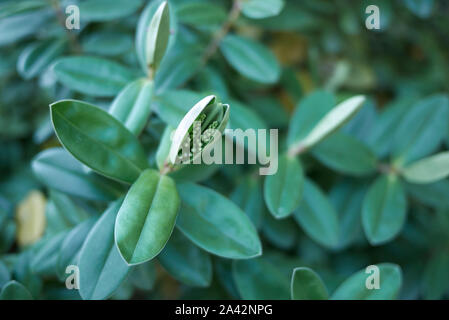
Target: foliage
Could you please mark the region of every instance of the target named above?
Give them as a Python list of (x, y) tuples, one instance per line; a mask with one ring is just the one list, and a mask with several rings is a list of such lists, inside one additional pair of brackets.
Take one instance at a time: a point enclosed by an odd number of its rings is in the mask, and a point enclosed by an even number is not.
[[(0, 0), (0, 174), (0, 299), (159, 299), (163, 298), (322, 299), (436, 299), (449, 298), (449, 152), (449, 141), (448, 6), (444, 1), (424, 0), (373, 1), (213, 0), (112, 0), (32, 0), (22, 1)], [(275, 175), (259, 176), (260, 163), (239, 165), (174, 164), (181, 144), (192, 134), (194, 119), (202, 120), (201, 133), (211, 129), (279, 129), (279, 163)], [(365, 7), (370, 4), (380, 6), (381, 30), (365, 29)], [(380, 271), (380, 290), (367, 290), (365, 267), (376, 264)], [(80, 29), (66, 29), (66, 6), (79, 5), (81, 21)], [(79, 266), (79, 290), (67, 290), (68, 265)], [(236, 138), (237, 147), (255, 153), (259, 148)], [(202, 153), (221, 137), (213, 137), (202, 146)], [(233, 139), (224, 132), (223, 139)]]

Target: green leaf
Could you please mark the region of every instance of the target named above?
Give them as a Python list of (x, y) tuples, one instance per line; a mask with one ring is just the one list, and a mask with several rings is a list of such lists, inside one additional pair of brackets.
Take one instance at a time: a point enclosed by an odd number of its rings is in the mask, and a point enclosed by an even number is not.
[[(230, 99), (228, 101), (233, 111), (229, 113), (229, 128), (236, 130), (241, 129), (239, 130), (245, 131), (248, 129), (253, 130), (264, 129), (268, 129), (268, 127), (264, 120), (260, 116), (260, 115), (253, 110), (248, 106), (236, 100)], [(235, 130), (233, 135), (229, 133), (225, 132), (226, 139), (233, 139), (236, 146), (246, 149), (253, 154), (256, 155), (260, 152), (260, 154), (269, 154), (269, 151), (265, 150), (267, 148), (263, 148), (262, 149), (258, 142), (256, 145), (249, 143), (248, 139), (236, 138)], [(267, 146), (269, 146), (269, 138), (270, 136), (268, 132), (266, 135)]]
[(116, 95), (128, 83), (135, 78), (135, 73), (131, 70), (113, 61), (102, 58), (87, 56), (75, 56), (71, 57), (64, 57), (57, 60), (53, 67), (57, 79), (64, 85), (73, 90), (89, 95), (97, 97), (110, 97)]
[(114, 227), (117, 214), (121, 205), (122, 200), (120, 199), (110, 205), (93, 227), (89, 233), (83, 245), (79, 254), (79, 268), (80, 294), (83, 299), (99, 300), (108, 298), (120, 285), (127, 275), (130, 268), (122, 258), (114, 242)]
[(257, 19), (267, 18), (278, 15), (282, 10), (284, 6), (284, 0), (248, 0), (246, 1), (242, 1), (241, 8), (244, 15), (250, 18)]
[(401, 230), (405, 221), (407, 203), (405, 193), (401, 183), (397, 176), (392, 175), (378, 177), (370, 188), (366, 195), (363, 203), (362, 218), (362, 224), (366, 235), (369, 241), (373, 245), (379, 245), (389, 241), (396, 237)]
[(139, 135), (144, 128), (147, 122), (151, 112), (151, 101), (153, 94), (153, 82), (147, 79), (139, 79), (129, 84), (119, 93), (110, 106), (109, 113), (124, 124), (127, 129), (128, 129), (137, 136)]
[(337, 130), (353, 117), (363, 105), (366, 97), (359, 95), (348, 99), (335, 106), (332, 110), (325, 114), (322, 118), (307, 135), (307, 136), (291, 148), (297, 151), (303, 149), (307, 149), (318, 143), (332, 133)]
[(300, 102), (296, 107), (290, 122), (287, 139), (287, 144), (290, 146), (304, 139), (313, 129), (317, 124), (335, 105), (335, 97), (329, 92), (319, 90), (313, 92), (300, 101)]
[(250, 220), (240, 208), (232, 202), (213, 190), (191, 183), (184, 183), (177, 186), (182, 200), (181, 208), (177, 223), (177, 227), (192, 241), (201, 248), (216, 255), (227, 258), (238, 259), (246, 259), (261, 255), (262, 247), (256, 229)]
[(66, 236), (61, 245), (59, 249), (56, 266), (58, 275), (60, 279), (64, 279), (66, 276), (66, 268), (70, 265), (78, 265), (79, 253), (86, 238), (92, 227), (96, 221), (94, 218), (85, 221), (79, 224), (72, 229)]
[[(155, 0), (153, 1), (149, 1), (147, 5), (143, 11), (139, 19), (137, 26), (135, 40), (136, 51), (138, 60), (144, 72), (147, 72), (147, 58), (146, 54), (147, 46), (146, 42), (148, 37), (148, 32), (150, 23), (158, 8), (164, 2), (161, 0)], [(170, 25), (171, 35), (169, 38), (168, 48), (173, 43), (176, 37), (177, 24), (176, 17), (170, 11)]]
[(30, 36), (38, 32), (41, 28), (54, 14), (53, 10), (46, 8), (39, 10), (31, 10), (5, 17), (0, 20), (0, 47), (3, 46), (12, 44)]
[(445, 179), (440, 181), (428, 184), (406, 184), (406, 189), (408, 194), (417, 199), (424, 204), (434, 207), (441, 208), (449, 208), (449, 197), (447, 197), (449, 190), (449, 180)]
[(214, 258), (214, 272), (216, 272), (216, 277), (220, 283), (222, 285), (232, 298), (241, 299), (237, 289), (233, 276), (233, 260), (220, 258)]
[(304, 185), (303, 198), (298, 208), (294, 213), (294, 218), (308, 236), (321, 245), (330, 248), (338, 247), (340, 234), (338, 217), (332, 205), (326, 196), (315, 183), (310, 180), (306, 179)]
[[(333, 300), (391, 300), (396, 298), (401, 287), (402, 281), (402, 274), (401, 269), (398, 265), (387, 263), (376, 264), (379, 269), (380, 287), (379, 289), (367, 289), (366, 283), (370, 274), (365, 272), (365, 269), (359, 271), (348, 278), (336, 289), (331, 298)], [(370, 276), (374, 275), (372, 272)]]
[(189, 286), (207, 287), (210, 285), (212, 278), (212, 264), (210, 256), (205, 252), (193, 244), (179, 231), (175, 230), (167, 244), (161, 253), (158, 257), (159, 261), (164, 268), (169, 273), (176, 279)]
[(263, 218), (263, 214), (265, 209), (263, 203), (262, 187), (259, 179), (257, 179), (251, 176), (248, 176), (243, 179), (236, 187), (230, 196), (230, 199), (238, 205), (248, 216), (256, 227), (256, 228), (260, 228)]
[(294, 157), (292, 158), (285, 154), (284, 154), (279, 157), (278, 170), (274, 175), (269, 175), (265, 178), (264, 189), (264, 196), (268, 209), (275, 218), (284, 218), (290, 215), (299, 205), (302, 196), (304, 177), (301, 164), (298, 158)]
[(170, 18), (169, 7), (168, 3), (164, 0), (159, 6), (152, 18), (148, 27), (147, 35), (146, 40), (146, 64), (151, 73), (154, 74), (158, 68), (164, 55), (169, 41), (170, 31)]
[(50, 200), (47, 205), (46, 215), (47, 221), (46, 232), (54, 234), (67, 230), (75, 226), (81, 222), (87, 219), (89, 216), (85, 211), (79, 208), (74, 204), (70, 198), (63, 194), (54, 190), (50, 190)]
[(311, 269), (306, 267), (302, 267), (298, 268), (294, 268), (291, 281), (291, 298), (294, 300), (328, 300), (328, 293), (326, 287), (323, 282), (319, 275)]
[(18, 13), (30, 11), (30, 10), (40, 8), (47, 6), (48, 6), (48, 3), (44, 0), (29, 0), (25, 1), (4, 1), (0, 6), (1, 11), (0, 18), (4, 18)]
[(133, 45), (133, 39), (131, 35), (127, 33), (118, 32), (114, 31), (96, 31), (95, 33), (91, 33), (86, 36), (82, 38), (82, 47), (84, 52), (96, 55), (107, 56), (115, 56), (124, 54), (132, 49)]
[(395, 159), (395, 163), (402, 165), (426, 156), (437, 150), (444, 138), (447, 131), (448, 125), (447, 119), (449, 118), (449, 98), (445, 95), (434, 95), (427, 98), (420, 100), (412, 106), (404, 117), (402, 121), (398, 123), (398, 127), (393, 138), (393, 156)]
[(8, 214), (0, 208), (0, 254), (6, 253), (12, 246), (15, 240), (16, 236), (16, 224), (14, 220), (10, 218)]
[(362, 234), (361, 216), (363, 200), (367, 190), (367, 186), (365, 182), (361, 182), (357, 179), (345, 179), (340, 180), (333, 185), (330, 191), (329, 196), (330, 200), (334, 206), (338, 214), (338, 218), (340, 227), (340, 242), (339, 247), (344, 248), (355, 242)]
[(449, 286), (449, 276), (447, 271), (449, 267), (449, 257), (447, 249), (442, 251), (441, 249), (434, 252), (427, 262), (422, 280), (424, 298), (431, 300), (441, 299), (447, 291), (447, 289)]
[(16, 280), (24, 285), (29, 291), (33, 297), (40, 297), (42, 290), (43, 282), (41, 278), (32, 272), (30, 265), (32, 259), (34, 255), (34, 250), (30, 249), (23, 251), (18, 255), (17, 259), (14, 263), (13, 270), (13, 276)]
[(5, 264), (1, 261), (0, 262), (0, 289), (8, 282), (11, 280), (11, 276), (10, 272)]
[(142, 4), (142, 0), (117, 0), (113, 1), (107, 0), (85, 0), (78, 4), (80, 13), (81, 21), (86, 22), (95, 22), (108, 21), (117, 19), (128, 16), (137, 11)]
[(406, 7), (413, 13), (417, 16), (421, 18), (427, 18), (431, 16), (434, 9), (434, 1), (432, 0), (403, 0)]
[(431, 183), (446, 178), (449, 174), (449, 152), (444, 152), (422, 159), (411, 164), (402, 169), (401, 172), (404, 177), (408, 182), (422, 184)]
[(51, 116), (54, 128), (59, 140), (66, 149), (76, 158), (94, 170), (108, 177), (121, 181), (131, 183), (137, 178), (141, 171), (148, 166), (144, 150), (134, 135), (130, 132), (117, 120), (106, 112), (99, 108), (83, 102), (74, 100), (61, 100), (50, 105)]
[(0, 300), (33, 300), (33, 298), (27, 288), (26, 288), (20, 283), (16, 281), (12, 280), (5, 284), (0, 293)]
[(294, 247), (297, 242), (298, 236), (298, 229), (295, 223), (292, 218), (278, 219), (273, 218), (273, 216), (267, 212), (266, 212), (263, 219), (262, 232), (264, 236), (269, 242), (275, 246), (285, 250)]
[(187, 48), (177, 51), (172, 50), (166, 55), (159, 68), (155, 78), (155, 90), (158, 95), (170, 89), (174, 89), (185, 83), (194, 76), (201, 66), (201, 58), (197, 47), (192, 48)]
[(393, 146), (393, 141), (392, 137), (398, 128), (398, 123), (400, 123), (410, 108), (410, 105), (415, 98), (407, 96), (408, 97), (395, 100), (391, 103), (385, 106), (380, 114), (367, 138), (368, 145), (372, 148), (379, 157), (384, 157), (390, 153)]
[(216, 173), (220, 166), (219, 164), (215, 164), (207, 165), (203, 163), (201, 164), (191, 164), (183, 165), (181, 168), (170, 173), (169, 176), (173, 178), (177, 182), (199, 182), (205, 180), (209, 178)]
[(328, 167), (343, 174), (357, 176), (362, 176), (371, 174), (375, 172), (377, 168), (377, 160), (375, 155), (367, 145), (351, 136), (341, 132), (337, 132), (320, 143), (312, 149), (312, 154), (321, 162)]
[(156, 270), (154, 261), (148, 261), (148, 262), (137, 265), (131, 267), (130, 273), (128, 277), (129, 282), (133, 284), (136, 287), (142, 290), (147, 291), (152, 290), (154, 286), (156, 279)]
[(47, 40), (49, 41), (36, 42), (28, 46), (23, 50), (18, 59), (17, 64), (17, 71), (24, 79), (28, 80), (40, 74), (58, 57), (64, 52), (66, 45), (66, 40)]
[(190, 1), (179, 4), (176, 8), (176, 14), (180, 22), (186, 24), (196, 26), (215, 26), (223, 24), (226, 19), (226, 13), (224, 9), (220, 6), (216, 4), (202, 1)]
[(234, 261), (233, 268), (233, 275), (238, 291), (243, 299), (254, 300), (266, 300), (289, 299), (289, 293), (290, 287), (288, 279), (276, 266), (269, 262), (266, 258), (261, 257), (256, 259), (240, 260)]
[(120, 187), (114, 183), (106, 180), (94, 173), (86, 173), (83, 166), (65, 150), (61, 148), (51, 148), (41, 152), (32, 160), (32, 168), (34, 173), (40, 181), (48, 187), (68, 194), (83, 198), (92, 200), (107, 201), (112, 200), (118, 196), (121, 192)]
[(179, 198), (174, 181), (168, 176), (160, 175), (157, 171), (150, 169), (146, 169), (139, 177), (129, 190), (123, 203), (119, 211), (115, 227), (115, 240), (118, 248), (123, 258), (130, 265), (142, 263), (152, 259), (159, 254), (169, 239), (174, 227), (179, 207)]
[(223, 54), (230, 65), (243, 75), (251, 79), (261, 83), (271, 84), (278, 81), (280, 74), (280, 67), (273, 53), (262, 45), (250, 39), (234, 35), (228, 35), (220, 42), (220, 49)]
[(184, 89), (182, 90), (168, 90), (157, 96), (154, 101), (155, 106), (155, 110), (160, 118), (166, 123), (172, 127), (176, 128), (181, 120), (190, 109), (194, 105), (205, 96), (200, 93)]
[(56, 235), (45, 240), (41, 246), (32, 258), (31, 263), (31, 268), (32, 272), (38, 275), (43, 276), (54, 276), (56, 273), (56, 267), (59, 251), (60, 248), (64, 239), (68, 232), (61, 232)]

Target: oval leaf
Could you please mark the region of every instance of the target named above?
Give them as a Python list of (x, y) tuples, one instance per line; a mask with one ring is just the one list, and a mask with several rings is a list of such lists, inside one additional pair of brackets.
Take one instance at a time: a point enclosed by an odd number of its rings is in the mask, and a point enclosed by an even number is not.
[(284, 0), (249, 0), (242, 2), (242, 13), (246, 16), (250, 18), (256, 19), (260, 19), (275, 16), (279, 14), (282, 10), (284, 6)]
[(363, 203), (362, 216), (362, 224), (366, 235), (369, 241), (373, 245), (380, 245), (393, 239), (401, 230), (405, 221), (406, 215), (406, 205), (407, 207), (406, 197), (402, 185), (397, 176), (390, 175), (388, 176), (382, 176), (377, 179), (370, 188), (366, 195)]
[(322, 118), (305, 138), (292, 148), (294, 149), (306, 149), (316, 144), (338, 129), (351, 119), (363, 105), (365, 97), (361, 95), (355, 96), (344, 101), (337, 105)]
[(271, 84), (278, 81), (280, 74), (280, 67), (273, 53), (262, 45), (250, 39), (234, 35), (228, 35), (220, 42), (220, 49), (223, 54), (230, 65), (243, 75), (253, 80), (263, 83)]
[(191, 286), (206, 287), (210, 285), (212, 278), (212, 263), (209, 254), (200, 249), (193, 244), (179, 231), (175, 230), (167, 244), (159, 256), (158, 259), (162, 266), (176, 279), (187, 285)]
[(393, 155), (396, 163), (401, 164), (407, 163), (426, 156), (435, 151), (442, 142), (446, 134), (448, 128), (449, 108), (449, 98), (445, 95), (433, 95), (417, 102), (408, 109), (406, 114), (398, 125), (393, 138)]
[(183, 50), (170, 50), (163, 60), (154, 79), (155, 83), (155, 92), (158, 94), (162, 93), (170, 89), (174, 89), (185, 83), (194, 76), (201, 66), (201, 56), (197, 47), (191, 48), (183, 48)]
[(283, 218), (289, 216), (299, 205), (302, 195), (303, 184), (304, 178), (301, 164), (298, 158), (288, 156), (284, 154), (279, 158), (278, 171), (273, 175), (269, 175), (265, 178), (264, 191), (264, 197), (268, 208), (272, 215), (277, 218)]
[(52, 61), (64, 52), (65, 46), (67, 42), (59, 40), (56, 41), (52, 40), (38, 43), (34, 43), (29, 46), (23, 51), (19, 57), (17, 64), (17, 69), (20, 75), (27, 80), (32, 78), (38, 75), (42, 72), (49, 66)]
[(233, 275), (238, 291), (243, 299), (255, 300), (288, 299), (290, 286), (288, 279), (283, 273), (265, 258), (261, 257), (262, 258), (235, 261), (233, 265)]
[(372, 283), (368, 277), (371, 277), (375, 276), (376, 271), (367, 273), (365, 269), (359, 271), (348, 278), (336, 289), (331, 298), (333, 300), (390, 300), (395, 299), (399, 292), (402, 282), (402, 274), (401, 269), (398, 265), (387, 263), (382, 263), (377, 265), (379, 271), (377, 274), (379, 277), (379, 289), (367, 289), (367, 283)]
[(329, 92), (319, 90), (313, 92), (300, 101), (300, 102), (296, 107), (292, 117), (290, 121), (287, 139), (288, 146), (290, 146), (304, 139), (324, 116), (335, 106), (335, 96)]
[(32, 160), (32, 168), (34, 173), (40, 181), (50, 188), (79, 197), (94, 200), (107, 201), (112, 200), (121, 193), (119, 186), (114, 183), (107, 181), (100, 176), (85, 171), (83, 165), (70, 155), (67, 151), (62, 148), (51, 148), (41, 152)]
[(11, 280), (11, 275), (9, 270), (5, 264), (1, 261), (0, 262), (0, 288), (2, 288), (5, 284)]
[(151, 74), (154, 74), (158, 68), (162, 59), (164, 55), (168, 44), (170, 33), (170, 18), (169, 7), (168, 3), (164, 0), (159, 6), (152, 18), (148, 28), (146, 42), (146, 63), (149, 70)]
[(303, 198), (298, 208), (294, 213), (294, 218), (303, 229), (307, 235), (318, 243), (326, 247), (335, 248), (339, 243), (339, 224), (337, 214), (325, 194), (321, 191), (317, 185), (306, 178), (304, 186)]
[(81, 20), (84, 22), (91, 22), (108, 21), (117, 19), (128, 16), (138, 10), (138, 9), (142, 4), (142, 0), (117, 0), (113, 1), (107, 0), (86, 0), (79, 3), (79, 8)]
[(0, 293), (0, 300), (33, 300), (33, 298), (27, 288), (26, 288), (20, 283), (16, 281), (12, 280), (5, 284)]
[(148, 261), (148, 262), (131, 267), (131, 271), (128, 277), (129, 282), (141, 290), (148, 291), (152, 289), (155, 283), (156, 277), (156, 270), (154, 261)]
[(175, 224), (179, 206), (179, 198), (174, 181), (168, 176), (161, 175), (155, 170), (148, 169), (143, 172), (129, 190), (117, 216), (115, 228), (115, 239), (118, 248), (122, 256), (130, 265), (137, 264), (150, 260), (160, 253), (169, 239)]
[(57, 262), (59, 251), (63, 241), (67, 234), (67, 232), (62, 232), (52, 237), (47, 238), (32, 258), (31, 263), (31, 268), (32, 272), (38, 275), (43, 276), (55, 276), (57, 269), (56, 271)]
[(409, 165), (402, 170), (402, 174), (406, 180), (412, 183), (424, 184), (429, 183), (435, 182), (442, 179), (446, 178), (449, 174), (449, 152), (443, 152), (427, 158), (422, 159)]
[(150, 115), (151, 109), (151, 101), (153, 93), (153, 82), (147, 79), (139, 79), (126, 86), (117, 96), (112, 103), (108, 112), (125, 125), (125, 127), (137, 136), (139, 135), (144, 128)]
[(264, 207), (262, 192), (262, 187), (259, 179), (249, 176), (243, 179), (236, 187), (230, 196), (230, 199), (240, 206), (243, 210), (248, 216), (256, 227), (256, 229), (260, 227), (263, 219)]
[(114, 227), (117, 214), (121, 204), (121, 200), (117, 200), (116, 202), (112, 203), (95, 224), (89, 233), (81, 249), (79, 259), (79, 268), (80, 294), (83, 299), (99, 300), (108, 298), (120, 285), (127, 275), (130, 268), (122, 258), (114, 243)]
[(147, 163), (145, 154), (140, 144), (134, 135), (130, 132), (117, 120), (106, 112), (99, 108), (83, 102), (74, 100), (61, 100), (50, 105), (51, 117), (55, 131), (62, 145), (76, 158), (94, 170), (108, 177), (126, 182), (131, 183), (137, 178), (141, 171), (147, 167)]
[(207, 251), (222, 257), (237, 259), (246, 259), (260, 255), (262, 250), (260, 241), (255, 228), (251, 221), (239, 207), (221, 195), (210, 189), (191, 183), (184, 183), (177, 186), (182, 200), (181, 208), (177, 223), (177, 227), (191, 240), (197, 245)]
[(295, 223), (291, 218), (281, 219), (274, 219), (270, 213), (266, 212), (263, 219), (262, 232), (265, 238), (273, 245), (280, 248), (285, 250), (290, 249), (297, 243), (298, 233), (298, 229)]
[(75, 56), (71, 57), (65, 57), (57, 60), (53, 67), (57, 79), (63, 84), (69, 88), (79, 92), (93, 96), (108, 97), (116, 95), (124, 86), (135, 78), (135, 73), (123, 66), (115, 62), (106, 59), (88, 56)]
[(58, 275), (60, 279), (64, 279), (66, 275), (66, 268), (70, 265), (78, 265), (78, 261), (79, 253), (86, 238), (96, 220), (92, 218), (83, 222), (79, 224), (70, 231), (65, 238), (62, 243), (59, 250), (56, 266)]
[(351, 136), (340, 132), (337, 132), (320, 143), (316, 147), (312, 149), (312, 154), (321, 162), (328, 167), (338, 172), (349, 175), (358, 176), (368, 175), (376, 171), (377, 167), (377, 158), (370, 148), (362, 142)]
[(181, 23), (187, 24), (195, 26), (212, 26), (221, 25), (226, 19), (226, 13), (223, 8), (219, 5), (213, 3), (201, 1), (189, 1), (179, 4), (176, 8), (176, 14), (179, 19)]
[(311, 269), (306, 267), (302, 267), (298, 268), (294, 268), (291, 281), (291, 298), (294, 300), (328, 300), (328, 293), (326, 288), (322, 280), (318, 274)]

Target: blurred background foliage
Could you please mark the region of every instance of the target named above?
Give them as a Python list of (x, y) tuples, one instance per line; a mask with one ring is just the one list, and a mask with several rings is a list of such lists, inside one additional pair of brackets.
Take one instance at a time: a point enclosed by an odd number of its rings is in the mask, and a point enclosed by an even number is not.
[[(226, 49), (221, 51), (214, 47), (214, 35), (228, 22), (232, 1), (170, 0), (173, 27), (171, 43), (156, 82), (155, 111), (141, 136), (151, 162), (156, 163), (155, 155), (166, 123), (175, 124), (179, 119), (163, 112), (172, 105), (189, 108), (198, 96), (192, 93), (213, 93), (231, 105), (231, 114), (237, 110), (250, 110), (255, 122), (269, 128), (279, 128), (282, 141), (295, 108), (306, 97), (317, 90), (325, 90), (335, 95), (337, 102), (356, 94), (365, 94), (369, 99), (363, 109), (341, 131), (372, 148), (381, 159), (390, 159), (392, 137), (412, 105), (422, 98), (447, 92), (449, 88), (449, 2), (426, 0), (338, 0), (286, 0), (280, 14), (258, 20), (241, 13), (229, 27), (229, 31), (253, 40), (270, 49), (281, 67), (280, 76), (272, 81), (256, 81), (243, 76), (225, 62)], [(79, 215), (93, 215), (103, 209), (103, 205), (50, 190), (34, 176), (30, 165), (33, 157), (42, 150), (59, 145), (51, 127), (48, 104), (63, 98), (80, 99), (107, 108), (119, 90), (110, 94), (88, 95), (65, 86), (55, 73), (52, 65), (62, 56), (87, 55), (105, 58), (119, 63), (137, 76), (142, 76), (135, 48), (136, 27), (147, 2), (142, 0), (116, 1), (0, 0), (0, 287), (11, 278), (21, 281), (36, 298), (79, 298), (76, 292), (67, 290), (54, 272), (41, 265), (36, 270), (31, 267), (49, 259), (36, 257), (38, 250), (26, 250), (27, 246), (39, 240), (71, 229), (83, 220)], [(292, 218), (275, 220), (265, 208), (262, 190), (263, 177), (257, 175), (254, 166), (223, 166), (201, 182), (229, 197), (248, 213), (256, 212), (256, 222), (263, 240), (264, 259), (289, 276), (295, 266), (309, 266), (319, 273), (330, 292), (348, 276), (370, 264), (386, 261), (400, 265), (403, 273), (403, 284), (399, 299), (449, 298), (449, 183), (447, 179), (427, 185), (406, 184), (408, 203), (406, 222), (395, 238), (379, 245), (370, 244), (363, 233), (360, 219), (363, 199), (374, 175), (360, 176), (327, 162), (318, 149), (303, 159), (307, 176), (320, 186), (341, 219), (343, 239), (336, 248), (326, 248), (307, 235)], [(194, 288), (176, 280), (157, 264), (149, 271), (141, 267), (130, 275), (113, 297), (118, 299), (141, 298), (241, 298), (232, 278), (230, 261), (215, 257), (212, 283), (205, 288)], [(78, 4), (81, 12), (81, 30), (67, 30), (64, 26), (66, 16), (64, 8), (70, 4)], [(381, 30), (367, 30), (365, 7), (374, 3), (380, 7)], [(448, 119), (446, 116), (443, 138), (434, 151), (449, 146)], [(380, 133), (376, 129), (386, 114), (395, 113), (387, 129)], [(244, 112), (234, 116), (245, 123)]]

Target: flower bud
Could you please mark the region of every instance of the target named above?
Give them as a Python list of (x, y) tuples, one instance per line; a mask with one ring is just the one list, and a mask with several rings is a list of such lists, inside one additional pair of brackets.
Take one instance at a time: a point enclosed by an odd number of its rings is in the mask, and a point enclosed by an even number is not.
[(172, 143), (169, 154), (169, 159), (172, 164), (187, 163), (191, 163), (202, 155), (201, 154), (213, 146), (213, 142), (220, 138), (227, 124), (229, 117), (229, 105), (216, 102), (216, 97), (212, 95), (204, 98), (194, 105), (184, 117), (179, 124), (173, 136)]

